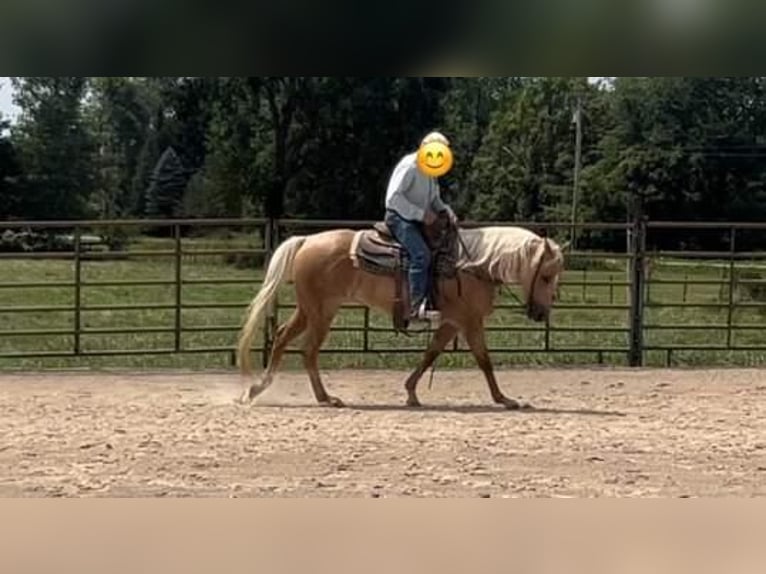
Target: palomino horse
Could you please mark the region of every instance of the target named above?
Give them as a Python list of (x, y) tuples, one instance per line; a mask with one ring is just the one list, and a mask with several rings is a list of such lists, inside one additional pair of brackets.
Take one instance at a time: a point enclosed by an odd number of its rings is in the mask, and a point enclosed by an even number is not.
[[(271, 385), (289, 343), (304, 333), (303, 360), (315, 397), (320, 405), (343, 406), (341, 400), (328, 394), (321, 380), (318, 365), (319, 351), (342, 304), (355, 303), (393, 314), (395, 310), (395, 277), (370, 273), (354, 264), (353, 249), (357, 232), (346, 228), (292, 237), (280, 244), (269, 263), (262, 287), (251, 303), (239, 337), (238, 354), (240, 370), (246, 381), (242, 402), (251, 400)], [(438, 279), (437, 306), (442, 314), (442, 319), (420, 363), (406, 380), (407, 406), (421, 406), (415, 391), (419, 380), (451, 340), (461, 331), (486, 380), (492, 400), (512, 410), (521, 407), (517, 401), (504, 395), (498, 387), (485, 340), (484, 321), (492, 312), (498, 285), (519, 284), (524, 294), (527, 317), (538, 322), (546, 320), (555, 301), (559, 279), (563, 269), (563, 249), (553, 241), (522, 228), (497, 226), (457, 230), (463, 250), (457, 264), (457, 279)], [(291, 317), (277, 329), (268, 364), (260, 385), (249, 382), (252, 366), (250, 351), (254, 336), (281, 285), (286, 282), (294, 284), (297, 306)]]

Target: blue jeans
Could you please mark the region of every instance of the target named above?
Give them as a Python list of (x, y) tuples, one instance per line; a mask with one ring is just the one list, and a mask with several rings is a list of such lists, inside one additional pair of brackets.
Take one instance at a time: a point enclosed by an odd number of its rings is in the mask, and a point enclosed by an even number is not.
[(430, 284), (431, 251), (422, 234), (419, 223), (402, 218), (399, 214), (391, 210), (386, 211), (385, 221), (395, 239), (404, 246), (409, 258), (409, 287), (411, 306), (412, 310), (416, 310), (428, 295)]

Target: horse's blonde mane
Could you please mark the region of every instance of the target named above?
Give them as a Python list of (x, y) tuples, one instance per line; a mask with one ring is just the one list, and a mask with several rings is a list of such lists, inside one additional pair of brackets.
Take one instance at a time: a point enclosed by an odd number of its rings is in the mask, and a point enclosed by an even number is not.
[(520, 282), (522, 268), (529, 268), (541, 240), (539, 236), (529, 230), (519, 227), (495, 226), (470, 229), (460, 229), (460, 236), (468, 253), (462, 253), (458, 265), (459, 269), (475, 273), (488, 279), (506, 284)]

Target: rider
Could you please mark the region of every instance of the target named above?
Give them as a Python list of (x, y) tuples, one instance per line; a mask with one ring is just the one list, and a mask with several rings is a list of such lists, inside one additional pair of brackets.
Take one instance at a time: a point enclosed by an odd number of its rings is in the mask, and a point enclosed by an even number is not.
[[(430, 282), (431, 251), (426, 242), (421, 228), (422, 224), (430, 225), (436, 218), (436, 214), (446, 210), (454, 224), (456, 220), (454, 211), (441, 200), (439, 185), (436, 178), (426, 175), (417, 166), (417, 151), (404, 156), (395, 167), (389, 181), (385, 201), (386, 214), (385, 221), (393, 236), (406, 250), (410, 260), (409, 275), (409, 284), (411, 308), (410, 319), (430, 321), (438, 321), (441, 314), (437, 311), (428, 309), (428, 297)], [(422, 138), (421, 147), (433, 141), (449, 146), (449, 142), (445, 136), (438, 132), (433, 132)]]

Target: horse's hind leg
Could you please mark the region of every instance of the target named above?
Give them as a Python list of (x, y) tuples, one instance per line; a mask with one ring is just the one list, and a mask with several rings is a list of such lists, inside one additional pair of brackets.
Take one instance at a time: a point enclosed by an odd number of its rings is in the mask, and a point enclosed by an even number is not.
[(319, 351), (329, 332), (333, 320), (333, 316), (312, 318), (309, 323), (308, 330), (305, 340), (304, 355), (304, 366), (308, 373), (313, 392), (318, 403), (323, 406), (343, 407), (344, 405), (342, 401), (336, 397), (329, 395), (323, 385), (319, 372)]
[(298, 307), (288, 320), (278, 327), (266, 370), (262, 378), (260, 385), (250, 384), (243, 394), (243, 401), (252, 400), (268, 388), (272, 383), (280, 365), (287, 346), (305, 330), (307, 325), (307, 317)]

